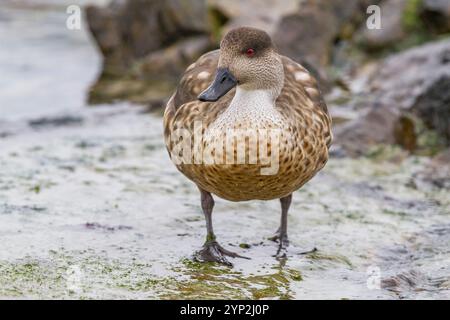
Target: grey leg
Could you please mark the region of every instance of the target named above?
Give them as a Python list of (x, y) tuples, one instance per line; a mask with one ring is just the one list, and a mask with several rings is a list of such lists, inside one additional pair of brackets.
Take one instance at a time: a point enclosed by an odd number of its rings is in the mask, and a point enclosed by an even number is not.
[(287, 225), (288, 211), (290, 207), (292, 200), (292, 194), (280, 199), (281, 207), (281, 217), (280, 226), (276, 232), (275, 236), (268, 239), (275, 241), (279, 241), (279, 247), (276, 254), (276, 257), (281, 258), (286, 257), (287, 248), (289, 243), (287, 232)]
[(211, 241), (215, 240), (215, 236), (213, 231), (212, 218), (212, 214), (213, 208), (215, 203), (211, 193), (201, 190), (200, 189), (201, 195), (201, 205), (205, 218), (206, 223), (207, 235), (206, 239), (207, 241)]
[(220, 246), (217, 241), (213, 230), (212, 219), (212, 213), (214, 205), (214, 200), (212, 196), (209, 192), (200, 189), (201, 195), (201, 204), (204, 215), (205, 216), (207, 233), (206, 240), (201, 250), (195, 253), (195, 260), (202, 262), (217, 262), (229, 266), (233, 266), (224, 256), (246, 258), (235, 253), (227, 250)]

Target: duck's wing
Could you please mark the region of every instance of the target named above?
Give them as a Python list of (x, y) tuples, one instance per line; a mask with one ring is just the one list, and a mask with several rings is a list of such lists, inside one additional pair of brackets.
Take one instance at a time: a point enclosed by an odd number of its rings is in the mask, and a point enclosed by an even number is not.
[(309, 100), (314, 103), (314, 105), (321, 109), (326, 113), (328, 113), (327, 107), (319, 89), (316, 79), (310, 74), (308, 70), (298, 63), (287, 57), (281, 56), (284, 67), (285, 75), (285, 83), (279, 99), (289, 99), (288, 94), (291, 98), (300, 99), (294, 101), (299, 101), (302, 103), (293, 103), (292, 106), (304, 105)]
[(198, 95), (208, 87), (213, 82), (219, 59), (219, 50), (214, 50), (203, 55), (195, 62), (188, 67), (182, 77), (174, 95), (173, 100), (173, 107), (177, 110), (184, 104), (192, 101), (197, 100)]
[(301, 65), (287, 57), (281, 56), (284, 67), (285, 77), (284, 86), (276, 102), (276, 106), (279, 112), (289, 119), (303, 121), (305, 121), (305, 125), (310, 128), (317, 127), (317, 135), (322, 135), (325, 139), (325, 143), (329, 149), (332, 141), (331, 124), (331, 117), (329, 116), (327, 106), (319, 89), (317, 82), (313, 76)]
[(199, 59), (188, 67), (182, 77), (176, 90), (167, 103), (164, 115), (164, 132), (166, 139), (170, 133), (172, 123), (175, 117), (176, 113), (182, 106), (193, 102), (197, 100), (197, 96), (213, 81), (215, 71), (217, 67), (219, 56), (219, 50), (215, 50), (202, 55)]

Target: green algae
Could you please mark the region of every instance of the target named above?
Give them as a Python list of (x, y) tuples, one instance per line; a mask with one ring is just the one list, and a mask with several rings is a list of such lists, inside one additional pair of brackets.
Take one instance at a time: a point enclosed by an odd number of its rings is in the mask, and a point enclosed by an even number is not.
[(422, 156), (433, 156), (437, 154), (441, 151), (445, 149), (446, 146), (444, 138), (435, 131), (430, 129), (422, 129), (420, 134), (418, 138), (418, 147), (414, 154)]
[(422, 20), (420, 18), (420, 11), (422, 4), (423, 0), (408, 0), (410, 1), (406, 1), (405, 8), (403, 12), (402, 20), (402, 24), (406, 31), (415, 31), (423, 29), (424, 27)]
[(174, 281), (167, 283), (169, 292), (159, 296), (164, 299), (268, 299), (293, 299), (290, 287), (290, 281), (302, 281), (302, 276), (300, 271), (294, 269), (276, 266), (271, 269), (274, 271), (266, 274), (246, 275), (236, 270), (213, 263), (202, 263), (193, 261), (189, 259), (183, 259), (180, 266), (173, 269), (187, 277), (189, 279)]
[(39, 185), (34, 186), (31, 190), (35, 192), (33, 193), (39, 194), (41, 190), (41, 186)]
[(307, 258), (314, 260), (318, 260), (334, 262), (341, 264), (343, 264), (350, 268), (353, 268), (353, 265), (350, 260), (346, 257), (342, 255), (334, 254), (329, 254), (318, 251), (315, 251), (310, 253), (306, 254)]
[(370, 147), (367, 152), (366, 157), (376, 162), (380, 162), (391, 161), (400, 158), (400, 159), (404, 158), (407, 154), (405, 152), (400, 146), (396, 145), (381, 144), (377, 144)]
[(5, 262), (0, 262), (0, 297), (28, 297), (39, 296), (39, 292), (47, 291), (46, 297), (57, 297), (60, 290), (64, 286), (60, 272), (65, 270), (60, 268), (51, 273), (47, 272), (47, 267), (42, 263), (35, 261), (26, 261), (17, 263)]
[(54, 182), (49, 180), (44, 180), (46, 181), (41, 181), (30, 186), (29, 189), (32, 193), (39, 194), (45, 189), (49, 189), (57, 185), (58, 184)]
[(209, 23), (211, 27), (212, 32), (211, 32), (214, 39), (217, 43), (219, 42), (222, 36), (222, 28), (229, 20), (229, 18), (223, 14), (224, 13), (216, 8), (209, 6), (208, 9), (208, 17)]
[[(150, 265), (145, 263), (140, 264), (135, 262), (127, 264), (122, 263), (118, 260), (101, 257), (90, 251), (69, 253), (63, 250), (51, 250), (48, 259), (35, 259), (28, 257), (12, 262), (0, 261), (0, 297), (13, 297), (47, 299), (45, 298), (91, 299), (96, 298), (100, 295), (115, 298), (114, 290), (119, 289), (125, 289), (129, 291), (146, 291), (159, 283), (159, 279), (148, 279), (148, 272)], [(102, 289), (98, 289), (99, 282), (105, 285)]]
[(401, 217), (399, 218), (403, 218), (407, 216), (408, 215), (407, 213), (403, 211), (399, 211), (388, 209), (382, 209), (382, 212), (385, 214)]
[(405, 149), (416, 155), (425, 156), (432, 156), (445, 149), (446, 145), (445, 138), (441, 136), (434, 130), (429, 127), (421, 118), (410, 112), (404, 112), (400, 118), (399, 123), (396, 127), (396, 141)]

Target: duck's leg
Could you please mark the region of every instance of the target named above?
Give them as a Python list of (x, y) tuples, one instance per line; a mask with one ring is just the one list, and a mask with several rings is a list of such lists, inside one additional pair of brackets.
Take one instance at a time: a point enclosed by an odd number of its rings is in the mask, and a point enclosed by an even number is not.
[(214, 205), (214, 200), (212, 196), (209, 192), (200, 189), (201, 195), (201, 204), (204, 215), (205, 216), (207, 233), (206, 240), (201, 250), (195, 253), (195, 260), (203, 262), (217, 262), (229, 266), (233, 265), (224, 257), (227, 256), (235, 258), (235, 257), (246, 258), (235, 253), (227, 250), (220, 246), (216, 240), (215, 235), (213, 231), (212, 218), (212, 213)]
[(292, 201), (292, 194), (285, 197), (280, 198), (281, 208), (281, 219), (280, 226), (277, 231), (275, 235), (269, 239), (273, 241), (279, 241), (279, 247), (275, 257), (282, 258), (286, 257), (287, 249), (289, 242), (287, 232), (287, 225), (288, 211)]

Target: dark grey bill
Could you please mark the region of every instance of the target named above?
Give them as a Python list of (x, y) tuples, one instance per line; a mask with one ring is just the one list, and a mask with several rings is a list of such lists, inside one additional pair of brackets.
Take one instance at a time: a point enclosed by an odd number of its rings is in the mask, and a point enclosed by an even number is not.
[(231, 73), (227, 68), (218, 68), (217, 72), (214, 80), (210, 86), (197, 97), (201, 101), (213, 102), (218, 100), (234, 87), (237, 85), (237, 81)]

